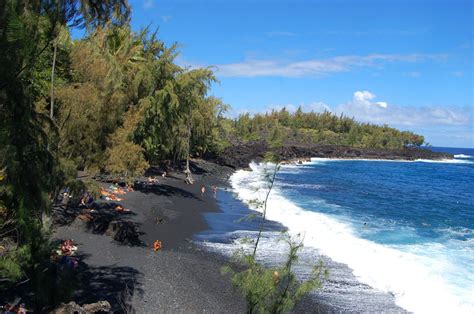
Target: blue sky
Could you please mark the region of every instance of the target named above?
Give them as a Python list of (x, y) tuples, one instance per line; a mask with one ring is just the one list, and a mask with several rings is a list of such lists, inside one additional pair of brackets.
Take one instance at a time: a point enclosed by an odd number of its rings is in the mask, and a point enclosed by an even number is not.
[(387, 124), (423, 134), (430, 143), (437, 146), (474, 147), (473, 132), (474, 117), (473, 82), (473, 2), (456, 0), (434, 1), (416, 0), (388, 1), (384, 0), (360, 1), (339, 0), (311, 1), (285, 0), (247, 1), (192, 1), (132, 0), (132, 23), (134, 30), (149, 25), (159, 28), (159, 37), (169, 45), (177, 41), (180, 46), (179, 64), (189, 66), (214, 66), (220, 83), (213, 86), (211, 93), (233, 107), (229, 115), (235, 116), (242, 112), (259, 112), (285, 106), (291, 110), (301, 105), (304, 110), (330, 110), (338, 114), (342, 112), (362, 121)]

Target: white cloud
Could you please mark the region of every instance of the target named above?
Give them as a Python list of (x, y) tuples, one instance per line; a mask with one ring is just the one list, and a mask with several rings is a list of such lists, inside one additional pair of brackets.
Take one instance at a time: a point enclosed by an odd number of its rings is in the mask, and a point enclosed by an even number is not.
[(391, 105), (384, 101), (372, 102), (377, 96), (369, 91), (356, 91), (353, 95), (352, 100), (344, 104), (337, 106), (333, 112), (337, 114), (343, 113), (348, 116), (352, 116), (359, 121), (381, 124), (386, 124), (398, 126), (416, 126), (439, 125), (468, 125), (472, 120), (472, 111), (457, 107), (430, 106), (418, 107)]
[(168, 15), (163, 15), (165, 16), (161, 16), (161, 20), (165, 23), (169, 22), (171, 20), (172, 16)]
[(266, 107), (265, 112), (270, 112), (273, 110), (278, 110), (276, 111), (282, 110), (284, 107), (288, 112), (293, 113), (299, 108), (300, 106), (303, 112), (308, 112), (312, 111), (317, 112), (331, 111), (331, 108), (326, 104), (322, 102), (313, 102), (315, 103), (310, 103), (308, 104), (302, 103), (298, 105), (293, 104), (279, 105), (270, 105)]
[(368, 91), (356, 91), (353, 95), (353, 101), (365, 106), (370, 105), (370, 100), (374, 99), (377, 96)]
[(380, 125), (385, 124), (397, 127), (427, 127), (450, 126), (454, 127), (463, 126), (467, 126), (473, 123), (474, 113), (472, 108), (441, 106), (427, 106), (419, 107), (390, 104), (385, 101), (374, 101), (378, 97), (373, 93), (366, 90), (354, 92), (351, 100), (343, 104), (332, 107), (323, 102), (316, 102), (307, 104), (303, 103), (299, 104), (287, 104), (283, 105), (275, 104), (266, 106), (264, 110), (241, 110), (229, 112), (229, 116), (235, 117), (242, 113), (248, 113), (252, 114), (264, 112), (269, 112), (273, 110), (280, 110), (284, 108), (290, 112), (295, 112), (300, 105), (305, 113), (311, 111), (318, 112), (328, 111), (338, 115), (343, 114), (350, 117), (354, 117), (356, 121), (362, 122), (366, 122)]
[(143, 8), (149, 8), (153, 7), (154, 1), (152, 0), (144, 0), (143, 4)]
[(311, 111), (318, 112), (331, 111), (331, 108), (326, 104), (322, 102), (314, 102), (316, 103), (312, 103), (303, 108), (304, 111)]
[(237, 117), (241, 114), (249, 113), (251, 115), (264, 112), (263, 113), (267, 112), (269, 113), (273, 110), (279, 111), (285, 108), (288, 112), (293, 113), (300, 107), (302, 108), (303, 112), (308, 112), (312, 111), (317, 112), (332, 111), (328, 105), (323, 102), (316, 102), (307, 104), (303, 103), (298, 105), (289, 103), (290, 104), (274, 104), (266, 106), (263, 110), (253, 109), (244, 109), (232, 110), (228, 112), (227, 116), (233, 118)]
[(320, 76), (336, 73), (349, 71), (356, 67), (370, 67), (379, 66), (384, 63), (403, 62), (415, 63), (430, 60), (439, 60), (445, 58), (445, 55), (417, 54), (406, 54), (402, 55), (392, 54), (370, 54), (365, 56), (350, 55), (333, 57), (328, 59), (313, 59), (301, 61), (286, 62), (277, 60), (267, 60), (249, 59), (241, 62), (217, 65), (217, 74), (221, 76), (232, 77), (255, 77), (262, 76), (293, 77)]

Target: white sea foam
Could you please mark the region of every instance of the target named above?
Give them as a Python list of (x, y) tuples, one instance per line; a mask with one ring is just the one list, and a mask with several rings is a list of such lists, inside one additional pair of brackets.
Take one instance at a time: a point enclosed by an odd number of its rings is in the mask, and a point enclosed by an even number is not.
[[(305, 233), (305, 246), (314, 247), (337, 262), (346, 264), (353, 269), (355, 276), (361, 281), (379, 290), (394, 293), (397, 305), (417, 313), (472, 313), (474, 309), (474, 299), (469, 297), (474, 289), (474, 283), (470, 280), (467, 287), (461, 289), (446, 280), (445, 273), (452, 272), (453, 264), (438, 254), (433, 255), (416, 253), (382, 245), (357, 237), (351, 226), (321, 213), (306, 211), (283, 197), (278, 190), (274, 190), (269, 198), (267, 215), (268, 219), (280, 222), (289, 229), (290, 234)], [(248, 204), (257, 198), (262, 199), (265, 191), (255, 192), (255, 186), (262, 186), (262, 165), (251, 164), (252, 171), (237, 171), (231, 178), (232, 186), (242, 200)]]
[[(284, 187), (301, 188), (312, 189), (317, 190), (322, 189), (326, 186), (318, 184), (294, 184), (282, 182), (277, 182), (277, 185), (280, 187)], [(292, 173), (294, 173), (293, 171)]]
[(460, 164), (473, 164), (473, 162), (467, 160), (451, 159), (432, 160), (424, 159), (418, 159), (414, 161), (416, 162), (420, 162), (433, 163), (441, 163)]
[(377, 162), (381, 162), (412, 163), (418, 162), (433, 163), (440, 163), (463, 164), (473, 164), (473, 162), (467, 160), (451, 159), (441, 159), (437, 160), (425, 159), (417, 159), (412, 161), (410, 160), (402, 160), (380, 159), (370, 159), (348, 158), (343, 159), (339, 158), (311, 158), (311, 161), (302, 164), (323, 164), (329, 162), (333, 162), (356, 161), (364, 161)]
[(453, 158), (474, 158), (474, 156), (467, 155), (463, 154), (457, 154), (453, 156), (455, 157)]

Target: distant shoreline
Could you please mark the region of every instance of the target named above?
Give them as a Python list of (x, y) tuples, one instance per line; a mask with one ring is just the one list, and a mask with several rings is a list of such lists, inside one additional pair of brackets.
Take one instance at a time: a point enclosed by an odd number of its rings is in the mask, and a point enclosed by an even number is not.
[(259, 162), (265, 159), (265, 155), (268, 151), (272, 151), (279, 159), (286, 163), (291, 162), (306, 161), (312, 158), (349, 159), (388, 160), (404, 160), (408, 161), (425, 160), (432, 160), (437, 161), (454, 159), (454, 155), (449, 153), (435, 152), (425, 148), (411, 147), (396, 149), (374, 148), (358, 148), (346, 146), (334, 145), (294, 145), (286, 144), (276, 149), (271, 149), (265, 141), (257, 141), (230, 146), (218, 155), (206, 156), (204, 158), (220, 165), (229, 167), (236, 170), (244, 168), (246, 170), (251, 162)]

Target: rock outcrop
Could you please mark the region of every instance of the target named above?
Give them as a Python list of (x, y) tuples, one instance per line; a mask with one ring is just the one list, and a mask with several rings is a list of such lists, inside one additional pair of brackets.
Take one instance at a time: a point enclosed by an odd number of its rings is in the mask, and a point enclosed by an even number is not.
[(220, 154), (216, 156), (208, 156), (208, 159), (217, 163), (223, 165), (236, 169), (243, 168), (247, 168), (251, 161), (260, 161), (264, 159), (266, 152), (271, 150), (282, 160), (286, 160), (305, 159), (313, 157), (325, 158), (358, 159), (376, 159), (399, 160), (408, 160), (427, 159), (432, 160), (453, 159), (452, 154), (434, 152), (430, 150), (416, 147), (408, 147), (400, 149), (366, 148), (356, 148), (347, 146), (331, 145), (308, 145), (294, 146), (286, 145), (274, 150), (269, 147), (266, 142), (261, 141), (231, 146), (227, 148)]

